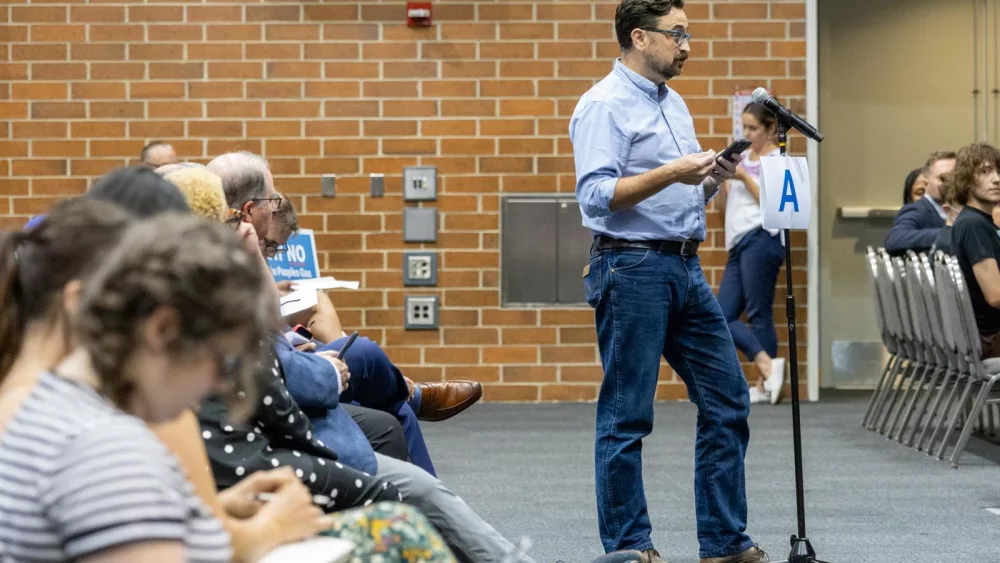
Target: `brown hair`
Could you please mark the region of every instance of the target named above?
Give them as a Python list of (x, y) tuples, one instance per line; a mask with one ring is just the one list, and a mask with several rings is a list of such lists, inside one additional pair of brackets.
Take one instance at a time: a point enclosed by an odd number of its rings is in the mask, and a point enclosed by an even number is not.
[(774, 131), (770, 134), (774, 134), (778, 131), (776, 127), (777, 123), (775, 116), (762, 105), (756, 102), (749, 102), (744, 108), (742, 113), (751, 115), (763, 126), (765, 130), (770, 132), (774, 127)]
[(615, 31), (622, 52), (629, 52), (634, 46), (631, 36), (633, 29), (651, 29), (657, 27), (658, 19), (667, 14), (674, 8), (683, 9), (685, 4), (684, 0), (624, 0), (616, 7), (615, 18)]
[(141, 339), (137, 328), (157, 307), (166, 306), (177, 311), (180, 321), (180, 337), (173, 345), (180, 354), (210, 340), (213, 336), (239, 330), (245, 335), (244, 346), (231, 351), (243, 360), (232, 386), (246, 392), (246, 397), (237, 401), (234, 393), (228, 396), (234, 416), (245, 417), (255, 400), (257, 364), (267, 351), (265, 343), (270, 327), (277, 326), (276, 308), (264, 298), (265, 279), (261, 269), (234, 234), (222, 224), (209, 222), (195, 216), (167, 213), (137, 224), (129, 229), (116, 249), (86, 283), (76, 324), (77, 333), (83, 346), (87, 348), (102, 382), (102, 392), (122, 408), (127, 404), (136, 386), (127, 366), (132, 351)]
[(276, 194), (277, 197), (281, 197), (281, 202), (276, 213), (274, 215), (274, 225), (279, 228), (282, 233), (287, 232), (289, 237), (294, 236), (300, 229), (297, 212), (291, 200), (285, 197), (280, 194)]
[(956, 165), (950, 176), (948, 183), (952, 185), (951, 191), (953, 200), (963, 205), (967, 204), (970, 196), (976, 185), (976, 176), (981, 166), (985, 164), (990, 164), (1000, 171), (1000, 150), (987, 143), (980, 142), (966, 146), (959, 150), (956, 156)]
[(14, 231), (0, 234), (0, 381), (10, 368), (19, 352), (27, 323), (48, 317), (57, 318), (63, 308), (54, 306), (63, 287), (72, 280), (79, 278), (113, 248), (129, 223), (131, 216), (118, 206), (108, 202), (89, 198), (77, 197), (58, 203), (41, 222), (29, 231)]
[(928, 158), (925, 164), (925, 168), (929, 168), (936, 162), (940, 160), (947, 160), (956, 159), (957, 155), (954, 151), (940, 150), (932, 153)]
[(941, 179), (942, 181), (939, 189), (942, 203), (953, 205), (957, 204), (962, 205), (956, 198), (957, 193), (955, 185), (955, 177), (954, 171), (943, 175)]

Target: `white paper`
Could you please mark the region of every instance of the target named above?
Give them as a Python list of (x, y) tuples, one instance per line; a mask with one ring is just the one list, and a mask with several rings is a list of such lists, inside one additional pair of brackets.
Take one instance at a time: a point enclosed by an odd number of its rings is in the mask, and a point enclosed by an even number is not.
[(318, 278), (298, 280), (292, 284), (294, 289), (302, 289), (307, 288), (316, 290), (337, 289), (348, 289), (357, 290), (360, 285), (358, 281), (346, 281), (338, 280), (332, 277), (322, 277)]
[(284, 317), (315, 307), (318, 303), (318, 297), (315, 289), (307, 288), (306, 289), (296, 290), (280, 298), (280, 307), (281, 315)]
[(349, 541), (331, 537), (319, 536), (290, 544), (286, 544), (273, 549), (260, 559), (258, 563), (342, 563), (348, 561), (355, 548), (355, 544)]
[(742, 122), (742, 115), (746, 105), (752, 102), (752, 90), (737, 90), (732, 99), (732, 105), (733, 135), (732, 140), (740, 139), (744, 138)]
[(811, 187), (809, 183), (808, 163), (806, 157), (776, 157), (761, 157), (761, 178), (760, 203), (763, 216), (762, 227), (768, 229), (808, 230), (810, 224), (811, 214)]

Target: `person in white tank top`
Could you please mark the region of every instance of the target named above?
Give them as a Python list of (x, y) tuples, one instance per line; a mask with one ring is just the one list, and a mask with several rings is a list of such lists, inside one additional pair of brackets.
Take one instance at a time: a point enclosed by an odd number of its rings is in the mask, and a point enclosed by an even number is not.
[[(785, 360), (777, 357), (777, 336), (773, 319), (773, 303), (777, 278), (784, 259), (784, 251), (778, 230), (763, 230), (760, 203), (760, 180), (761, 156), (779, 156), (774, 116), (758, 104), (750, 102), (743, 111), (742, 119), (745, 138), (753, 144), (742, 155), (742, 160), (733, 179), (728, 182), (720, 196), (719, 208), (725, 211), (725, 244), (729, 256), (718, 293), (718, 300), (729, 325), (736, 347), (754, 363), (759, 373), (757, 383), (750, 388), (751, 403), (769, 402), (776, 405), (783, 397)], [(745, 312), (747, 323), (739, 319)]]

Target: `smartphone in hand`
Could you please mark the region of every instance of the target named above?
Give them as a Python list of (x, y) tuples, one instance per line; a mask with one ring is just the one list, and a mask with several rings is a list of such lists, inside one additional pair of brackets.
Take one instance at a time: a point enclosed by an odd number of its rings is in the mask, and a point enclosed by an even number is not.
[(752, 145), (751, 141), (745, 139), (741, 139), (735, 141), (723, 151), (716, 156), (716, 161), (725, 160), (731, 160), (734, 155), (739, 155)]

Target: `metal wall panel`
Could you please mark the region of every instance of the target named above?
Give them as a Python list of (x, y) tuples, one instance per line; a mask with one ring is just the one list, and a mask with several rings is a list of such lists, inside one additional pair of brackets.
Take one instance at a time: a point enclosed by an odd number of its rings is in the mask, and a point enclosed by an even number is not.
[(556, 278), (557, 203), (554, 198), (512, 198), (503, 198), (501, 234), (501, 284), (503, 304), (514, 303), (524, 304), (537, 303), (554, 303), (557, 297)]
[(582, 278), (583, 267), (589, 262), (593, 240), (589, 230), (582, 226), (581, 213), (575, 198), (566, 198), (558, 202), (557, 279), (557, 299), (560, 304), (580, 304), (586, 302)]

